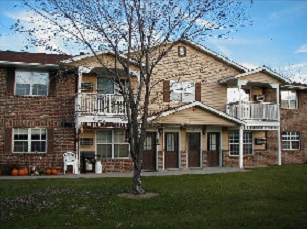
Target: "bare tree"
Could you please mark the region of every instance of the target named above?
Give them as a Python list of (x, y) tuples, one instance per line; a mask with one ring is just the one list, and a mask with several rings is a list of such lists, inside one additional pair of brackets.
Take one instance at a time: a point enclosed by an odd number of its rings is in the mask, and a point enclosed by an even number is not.
[[(19, 20), (13, 27), (18, 32), (27, 33), (33, 46), (42, 46), (51, 51), (58, 52), (66, 52), (70, 50), (84, 50), (93, 54), (102, 67), (106, 68), (113, 77), (114, 82), (117, 82), (127, 107), (126, 117), (128, 122), (130, 153), (134, 163), (133, 192), (137, 194), (145, 193), (141, 182), (142, 150), (148, 124), (147, 120), (149, 115), (148, 107), (150, 102), (150, 94), (153, 83), (152, 76), (155, 68), (161, 60), (174, 46), (184, 39), (200, 42), (208, 37), (222, 38), (239, 26), (249, 20), (246, 14), (247, 1), (231, 0), (119, 0), (37, 0), (33, 1), (21, 0), (22, 4), (32, 13), (31, 19), (27, 21)], [(97, 48), (100, 44), (100, 49), (111, 50), (115, 59), (114, 64), (111, 68), (105, 64), (97, 53)], [(136, 86), (131, 82), (131, 65), (137, 65), (139, 70), (138, 82)], [(126, 85), (121, 84), (122, 73), (124, 73)]]

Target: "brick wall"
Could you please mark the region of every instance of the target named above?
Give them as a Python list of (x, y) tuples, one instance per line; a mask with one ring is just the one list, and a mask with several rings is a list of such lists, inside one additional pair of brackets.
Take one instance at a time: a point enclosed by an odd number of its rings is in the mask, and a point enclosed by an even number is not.
[[(38, 165), (42, 167), (49, 167), (58, 165), (62, 165), (62, 156), (64, 152), (70, 151), (74, 151), (75, 147), (74, 113), (75, 91), (76, 77), (71, 75), (57, 77), (56, 82), (56, 91), (53, 96), (20, 96), (8, 95), (6, 92), (7, 84), (6, 80), (7, 76), (7, 70), (4, 68), (0, 68), (0, 153), (0, 166), (8, 166), (25, 164), (30, 165)], [(12, 128), (44, 128), (53, 130), (53, 150), (44, 154), (15, 154), (11, 152), (5, 152), (5, 144), (11, 144), (11, 142), (6, 142), (4, 139), (4, 128), (14, 129)], [(71, 125), (63, 125), (64, 122)]]

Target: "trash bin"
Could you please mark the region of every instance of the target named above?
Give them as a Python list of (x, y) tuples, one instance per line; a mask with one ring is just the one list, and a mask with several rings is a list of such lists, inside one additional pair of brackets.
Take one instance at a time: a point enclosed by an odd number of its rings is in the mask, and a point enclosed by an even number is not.
[(95, 152), (81, 152), (81, 173), (91, 172), (95, 172)]
[(102, 173), (102, 166), (101, 161), (97, 160), (95, 164), (95, 173)]

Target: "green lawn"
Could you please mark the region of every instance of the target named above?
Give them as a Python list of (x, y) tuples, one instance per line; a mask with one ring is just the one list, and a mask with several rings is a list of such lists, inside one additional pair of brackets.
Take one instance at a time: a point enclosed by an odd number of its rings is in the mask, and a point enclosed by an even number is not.
[(135, 228), (166, 229), (180, 228), (203, 229), (262, 228), (290, 229), (299, 228), (307, 228), (307, 165), (293, 165), (291, 166), (277, 166), (255, 169), (249, 172), (205, 175), (192, 175), (157, 177), (143, 177), (143, 185), (147, 192), (159, 193), (159, 196), (148, 199), (134, 200), (118, 197), (118, 194), (130, 191), (131, 187), (131, 178), (67, 179), (8, 180), (0, 180), (0, 228), (90, 228)]

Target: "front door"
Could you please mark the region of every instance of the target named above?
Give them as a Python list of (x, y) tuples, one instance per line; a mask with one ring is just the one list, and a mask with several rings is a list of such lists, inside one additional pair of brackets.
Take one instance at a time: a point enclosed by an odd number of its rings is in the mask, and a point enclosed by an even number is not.
[(143, 161), (142, 168), (143, 170), (152, 171), (156, 170), (156, 133), (154, 132), (147, 132), (146, 135), (143, 148)]
[(201, 149), (200, 142), (200, 133), (188, 133), (188, 163), (189, 167), (200, 167), (200, 147)]
[(178, 133), (174, 132), (167, 132), (169, 133), (165, 133), (165, 169), (170, 168), (178, 168)]
[(208, 133), (208, 137), (207, 152), (207, 157), (208, 167), (210, 167), (219, 166), (219, 148), (220, 134), (218, 133)]

